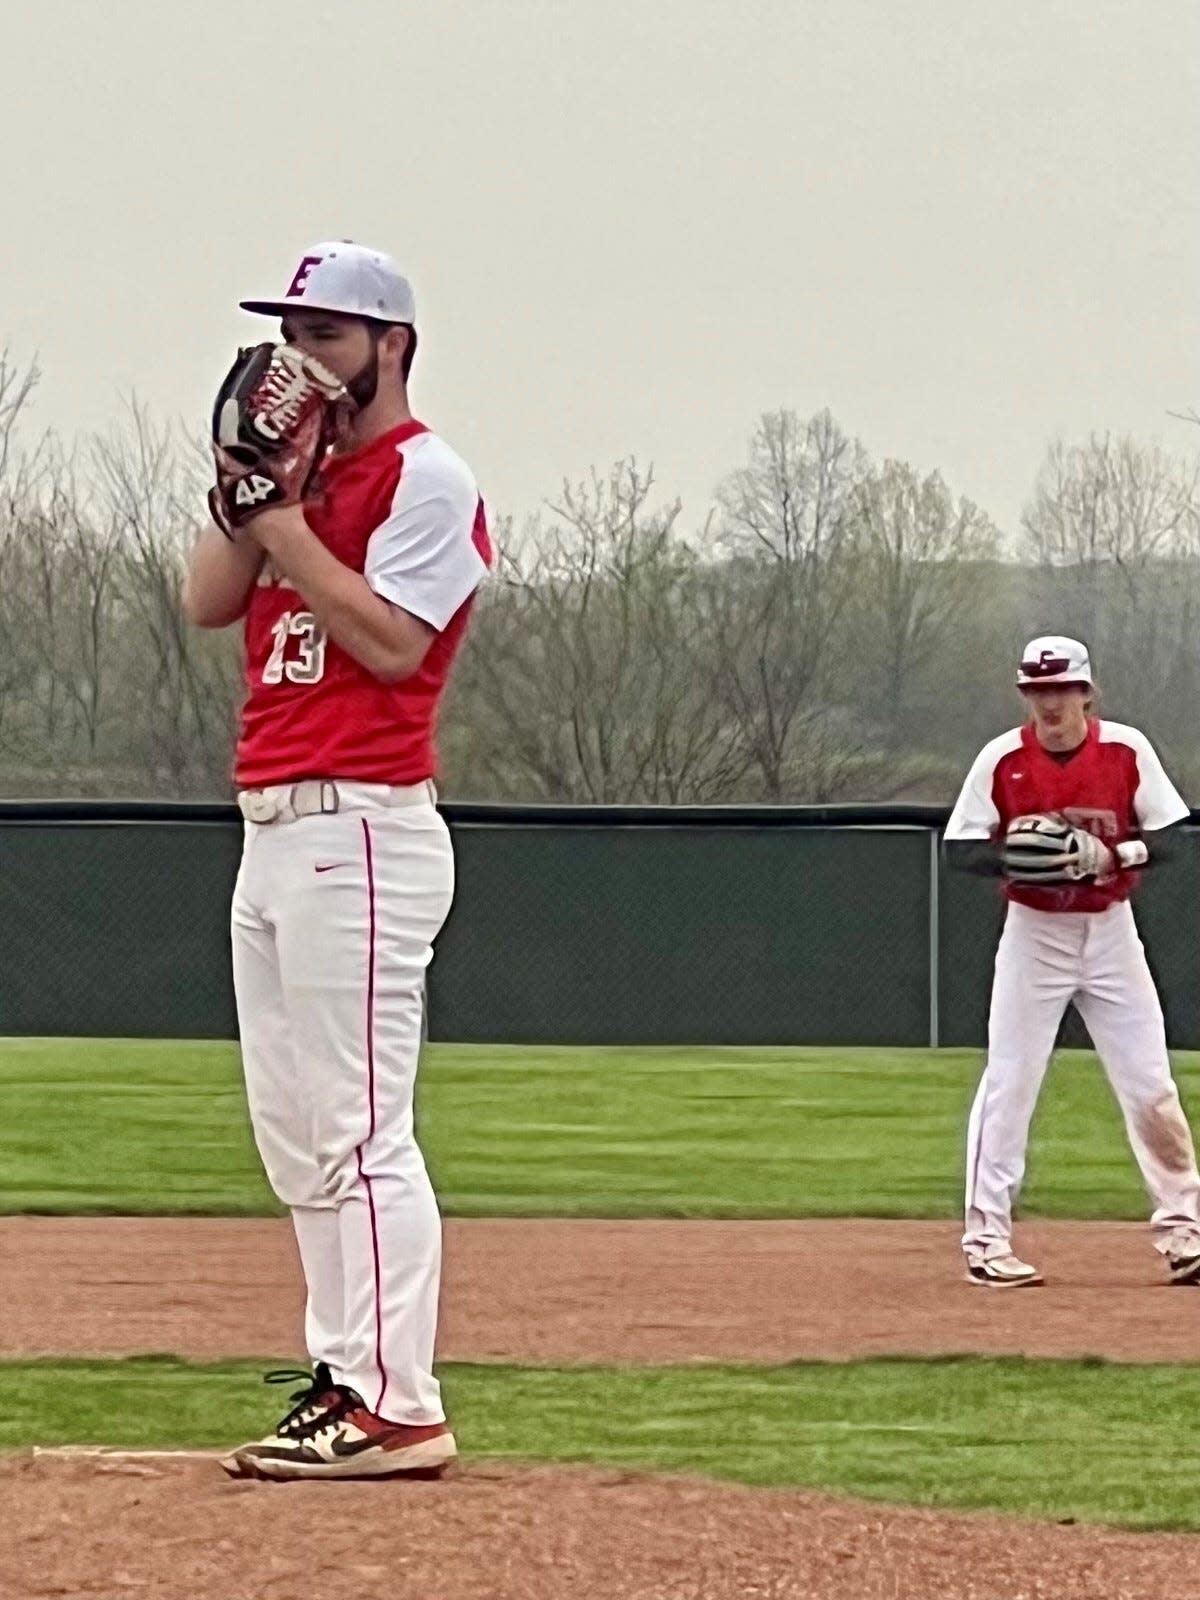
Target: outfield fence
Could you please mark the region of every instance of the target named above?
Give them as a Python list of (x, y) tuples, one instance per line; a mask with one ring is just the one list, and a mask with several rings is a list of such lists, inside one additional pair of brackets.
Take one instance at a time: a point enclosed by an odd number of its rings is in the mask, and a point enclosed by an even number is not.
[[(446, 804), (458, 860), (458, 892), (430, 974), (428, 1032), (437, 1041), (521, 1043), (979, 1045), (984, 1037), (988, 984), (1002, 907), (995, 883), (946, 871), (939, 851), (945, 808), (922, 806), (631, 808)], [(233, 806), (184, 802), (0, 802), (0, 1034), (234, 1038), (227, 917), (243, 825)], [(1147, 876), (1137, 903), (1142, 931), (1163, 995), (1172, 1045), (1200, 1048), (1200, 817), (1194, 816), (1181, 862)]]

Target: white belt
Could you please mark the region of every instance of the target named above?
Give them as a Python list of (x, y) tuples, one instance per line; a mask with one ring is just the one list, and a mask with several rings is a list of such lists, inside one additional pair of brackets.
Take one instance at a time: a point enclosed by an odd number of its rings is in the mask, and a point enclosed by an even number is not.
[(244, 819), (260, 825), (297, 820), (307, 816), (376, 808), (394, 808), (436, 802), (436, 789), (431, 781), (406, 786), (311, 779), (294, 783), (240, 790), (235, 799)]

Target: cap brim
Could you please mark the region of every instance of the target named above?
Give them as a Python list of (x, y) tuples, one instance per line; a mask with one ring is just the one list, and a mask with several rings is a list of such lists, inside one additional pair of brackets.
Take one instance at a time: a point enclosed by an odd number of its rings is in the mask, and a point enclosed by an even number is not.
[[(245, 300), (238, 303), (241, 309), (252, 313), (273, 316), (283, 316), (290, 307), (284, 302), (279, 302), (255, 300)], [(294, 308), (295, 302), (291, 302)]]
[(1076, 676), (1066, 676), (1064, 677), (1018, 677), (1016, 685), (1020, 688), (1063, 687), (1075, 686), (1094, 688), (1093, 679)]
[(238, 303), (240, 308), (251, 313), (281, 318), (295, 311), (323, 311), (338, 315), (359, 318), (369, 317), (375, 321), (394, 323), (398, 326), (412, 326), (410, 322), (403, 319), (384, 316), (378, 313), (368, 313), (337, 306), (319, 304), (315, 302), (294, 300), (287, 301), (245, 300)]

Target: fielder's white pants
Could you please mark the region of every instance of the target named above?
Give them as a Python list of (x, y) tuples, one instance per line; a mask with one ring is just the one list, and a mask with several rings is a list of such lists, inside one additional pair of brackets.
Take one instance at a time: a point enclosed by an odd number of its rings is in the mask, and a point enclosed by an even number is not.
[(1095, 913), (1050, 913), (1010, 903), (997, 953), (990, 1011), (988, 1057), (970, 1115), (967, 1145), (965, 1251), (987, 1255), (1005, 1254), (1010, 1248), (1013, 1205), (1023, 1178), (1030, 1123), (1063, 1014), (1073, 1000), (1081, 1014), (1123, 1113), (1127, 1135), (1154, 1207), (1151, 1222), (1157, 1248), (1166, 1251), (1174, 1234), (1200, 1232), (1200, 1184), (1191, 1134), (1171, 1072), (1160, 1003), (1128, 901)]
[(419, 803), (392, 809), (366, 801), (341, 811), (264, 825), (248, 822), (232, 911), (233, 970), (248, 1102), (256, 1142), (272, 1188), (291, 1213), (307, 1286), (306, 1337), (311, 1359), (328, 1363), (335, 1380), (355, 1388), (370, 1409), (397, 1423), (425, 1424), (445, 1418), (433, 1365), (440, 1277), (441, 1225), (433, 1190), (414, 1134), (413, 1095), (421, 1042), (425, 972), (453, 895), (453, 860), (449, 835), (427, 788)]

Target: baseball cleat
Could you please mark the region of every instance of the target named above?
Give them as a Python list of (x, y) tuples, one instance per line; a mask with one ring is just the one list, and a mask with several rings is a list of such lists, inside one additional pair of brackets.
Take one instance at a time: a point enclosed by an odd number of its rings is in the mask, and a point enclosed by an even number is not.
[(1171, 1283), (1177, 1285), (1190, 1285), (1200, 1283), (1200, 1240), (1191, 1239), (1179, 1248), (1167, 1252), (1166, 1258), (1169, 1269)]
[(457, 1457), (456, 1442), (446, 1422), (414, 1426), (389, 1422), (369, 1411), (359, 1395), (349, 1387), (339, 1386), (321, 1403), (299, 1406), (272, 1435), (241, 1447), (220, 1463), (231, 1476), (283, 1481), (288, 1480), (408, 1476), (439, 1477)]
[[(303, 1430), (313, 1418), (339, 1399), (341, 1391), (334, 1381), (329, 1366), (319, 1361), (311, 1372), (290, 1369), (268, 1372), (263, 1381), (269, 1384), (297, 1382), (303, 1386), (289, 1397), (294, 1404), (281, 1420), (270, 1439), (275, 1440), (287, 1439), (299, 1430)], [(242, 1475), (237, 1465), (237, 1451), (219, 1462), (225, 1470), (236, 1476)], [(255, 1442), (240, 1448), (247, 1450), (257, 1447)], [(267, 1439), (256, 1443), (265, 1444)]]
[(966, 1258), (966, 1277), (969, 1282), (986, 1286), (1001, 1288), (1025, 1287), (1042, 1285), (1044, 1280), (1035, 1267), (1022, 1261), (1011, 1253), (989, 1257), (969, 1253)]

